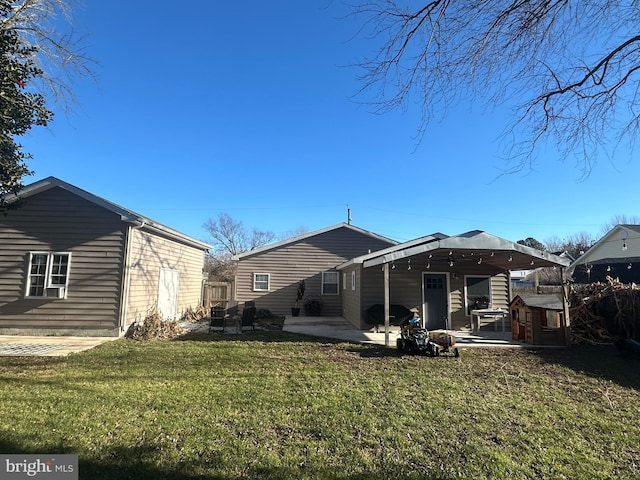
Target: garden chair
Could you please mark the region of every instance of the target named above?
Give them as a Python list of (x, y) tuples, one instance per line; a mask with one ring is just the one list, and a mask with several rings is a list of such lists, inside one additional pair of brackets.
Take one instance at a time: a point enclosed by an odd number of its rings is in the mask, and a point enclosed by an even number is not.
[(215, 307), (211, 307), (210, 315), (209, 328), (209, 333), (211, 333), (212, 329), (217, 328), (222, 328), (223, 334), (225, 330), (225, 318), (224, 308), (219, 306)]
[(255, 326), (256, 306), (244, 306), (241, 322), (241, 330), (246, 326), (250, 326), (252, 330), (255, 330)]

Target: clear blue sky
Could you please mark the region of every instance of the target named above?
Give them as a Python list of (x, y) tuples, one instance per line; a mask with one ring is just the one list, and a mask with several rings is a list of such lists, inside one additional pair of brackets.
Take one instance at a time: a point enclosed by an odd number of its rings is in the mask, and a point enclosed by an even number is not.
[(110, 0), (86, 2), (77, 12), (76, 28), (87, 35), (87, 54), (100, 63), (94, 68), (99, 81), (79, 80), (75, 88), (78, 100), (75, 113), (67, 117), (59, 111), (48, 129), (37, 128), (20, 141), (35, 158), (28, 164), (36, 173), (26, 183), (52, 175), (197, 238), (208, 240), (203, 224), (223, 211), (249, 227), (283, 233), (303, 226), (311, 231), (346, 221), (350, 205), (354, 225), (403, 241), (438, 231), (452, 236), (476, 228), (514, 241), (531, 236), (543, 241), (554, 236), (561, 238), (584, 231), (600, 236), (600, 227), (616, 214), (639, 215), (638, 161), (622, 149), (614, 160), (601, 159), (588, 179), (580, 181), (580, 172), (571, 161), (561, 163), (552, 148), (544, 153), (531, 174), (496, 177), (505, 166), (499, 137), (509, 122), (508, 105), (494, 110), (479, 104), (464, 104), (450, 109), (444, 121), (431, 125), (417, 148), (415, 138), (421, 115), (417, 108), (378, 116), (352, 98), (359, 88), (356, 69), (349, 66), (378, 47), (370, 38), (354, 38), (360, 20), (344, 18), (344, 6), (331, 0), (219, 1)]

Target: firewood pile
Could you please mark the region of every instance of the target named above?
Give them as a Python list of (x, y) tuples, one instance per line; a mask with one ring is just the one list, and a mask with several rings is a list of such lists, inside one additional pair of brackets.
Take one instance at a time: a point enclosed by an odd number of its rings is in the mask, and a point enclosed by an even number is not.
[(631, 338), (637, 340), (640, 333), (640, 286), (633, 283), (629, 284), (624, 284), (610, 277), (606, 277), (607, 281), (573, 286), (569, 295), (572, 343), (596, 345), (611, 344), (617, 338)]

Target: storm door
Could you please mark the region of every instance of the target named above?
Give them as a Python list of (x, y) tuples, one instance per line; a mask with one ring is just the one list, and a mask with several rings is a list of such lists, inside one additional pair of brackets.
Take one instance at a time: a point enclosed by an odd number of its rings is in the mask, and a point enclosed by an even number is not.
[(423, 306), (425, 327), (429, 330), (443, 329), (447, 329), (448, 305), (448, 298), (447, 275), (443, 273), (423, 273), (423, 280), (424, 304)]

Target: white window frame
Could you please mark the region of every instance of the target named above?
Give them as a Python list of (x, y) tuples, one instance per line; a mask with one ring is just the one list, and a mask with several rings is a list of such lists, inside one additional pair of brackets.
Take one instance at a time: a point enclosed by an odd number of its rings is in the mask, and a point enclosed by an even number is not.
[[(31, 251), (29, 255), (25, 298), (55, 298), (66, 299), (67, 295), (72, 261), (72, 252)], [(47, 256), (44, 275), (44, 282), (42, 295), (31, 295), (32, 279), (34, 276), (31, 271), (34, 256), (38, 255)], [(54, 273), (55, 266), (54, 261), (56, 257), (67, 256), (66, 273), (64, 276), (64, 284), (60, 283), (54, 283), (53, 279), (58, 276), (62, 276), (58, 273)]]
[[(337, 271), (327, 271), (322, 273), (322, 278), (321, 291), (322, 295), (339, 295), (339, 276)], [(335, 292), (325, 292), (325, 286), (336, 284)], [(335, 278), (335, 282), (327, 282), (324, 278), (330, 275)]]
[[(270, 291), (271, 282), (270, 281), (270, 273), (258, 272), (253, 274), (253, 291), (262, 292), (266, 292)], [(258, 282), (257, 277), (260, 276), (266, 276), (266, 288), (258, 288), (257, 284)], [(264, 280), (261, 280), (260, 283), (264, 283)]]
[(352, 271), (351, 274), (351, 290), (354, 291), (356, 290), (356, 271)]
[(346, 272), (343, 272), (342, 278), (343, 286), (343, 290), (346, 290), (347, 288), (347, 281)]

